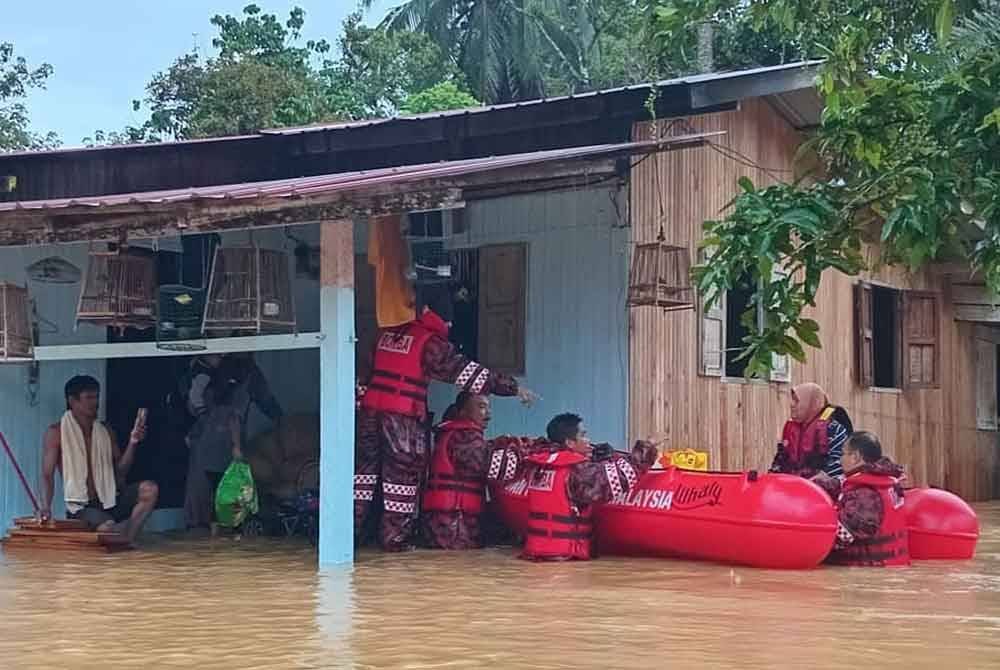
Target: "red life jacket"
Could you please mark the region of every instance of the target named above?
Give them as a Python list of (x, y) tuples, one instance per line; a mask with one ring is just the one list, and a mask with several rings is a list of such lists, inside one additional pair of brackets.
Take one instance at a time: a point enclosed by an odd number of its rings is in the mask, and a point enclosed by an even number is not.
[(904, 499), (896, 478), (868, 473), (859, 473), (848, 476), (844, 481), (842, 493), (862, 487), (874, 488), (880, 494), (883, 510), (883, 519), (876, 536), (868, 539), (855, 539), (853, 543), (843, 549), (833, 552), (830, 557), (830, 562), (844, 565), (865, 566), (904, 566), (910, 564), (907, 526), (904, 510)]
[(423, 419), (426, 415), (427, 405), (428, 379), (422, 367), (422, 356), (425, 345), (435, 335), (448, 336), (448, 325), (435, 313), (428, 311), (416, 320), (398, 327), (381, 330), (377, 339), (371, 379), (361, 400), (361, 407), (373, 411), (383, 411)]
[(788, 458), (787, 467), (791, 470), (790, 474), (800, 474), (799, 471), (804, 469), (821, 470), (825, 462), (829, 449), (828, 427), (832, 416), (836, 408), (827, 406), (812, 422), (804, 426), (800, 423), (795, 421), (787, 421), (782, 431), (782, 443)]
[(549, 560), (568, 559), (589, 560), (591, 556), (591, 539), (592, 535), (591, 506), (579, 511), (570, 501), (567, 485), (573, 466), (588, 460), (583, 456), (570, 450), (563, 450), (547, 454), (536, 454), (528, 457), (528, 461), (537, 465), (531, 476), (528, 488), (528, 503), (529, 515), (522, 558), (533, 560)]
[(440, 423), (429, 477), (422, 502), (422, 510), (430, 512), (450, 512), (461, 511), (469, 514), (478, 515), (482, 512), (485, 482), (480, 477), (464, 477), (456, 474), (449, 451), (449, 445), (456, 432), (462, 430), (476, 430), (482, 432), (482, 426), (471, 421), (457, 420)]

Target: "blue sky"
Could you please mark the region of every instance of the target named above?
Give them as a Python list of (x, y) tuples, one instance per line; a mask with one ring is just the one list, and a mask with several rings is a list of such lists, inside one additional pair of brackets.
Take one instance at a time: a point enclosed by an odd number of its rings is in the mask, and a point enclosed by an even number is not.
[[(252, 0), (99, 0), (88, 2), (78, 0), (32, 0), (28, 2), (6, 1), (0, 13), (0, 42), (12, 41), (18, 54), (28, 59), (30, 64), (49, 63), (55, 68), (46, 90), (33, 93), (28, 102), (34, 131), (56, 131), (66, 146), (78, 145), (96, 129), (113, 130), (145, 120), (144, 114), (132, 112), (131, 100), (143, 97), (145, 85), (154, 73), (167, 68), (173, 60), (196, 45), (209, 53), (214, 30), (208, 21), (213, 14), (238, 14)], [(357, 0), (255, 0), (263, 10), (283, 18), (294, 5), (306, 11), (304, 38), (327, 38), (332, 44), (339, 33), (342, 19), (357, 7)], [(374, 23), (401, 0), (376, 0), (367, 18)]]

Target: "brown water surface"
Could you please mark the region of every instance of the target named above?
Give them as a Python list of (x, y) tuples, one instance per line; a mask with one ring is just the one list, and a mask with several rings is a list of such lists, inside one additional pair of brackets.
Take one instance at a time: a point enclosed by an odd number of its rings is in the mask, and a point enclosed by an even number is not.
[(1000, 503), (978, 507), (983, 531), (976, 560), (962, 563), (924, 563), (908, 569), (821, 569), (805, 572), (764, 571), (675, 561), (604, 558), (590, 563), (537, 565), (515, 560), (509, 548), (452, 555), (423, 551), (400, 556), (363, 551), (353, 569), (316, 572), (314, 552), (305, 544), (268, 540), (151, 538), (140, 553), (97, 556), (14, 550), (0, 556), (0, 668), (116, 669), (391, 668), (824, 668), (937, 668), (941, 670), (1000, 668)]

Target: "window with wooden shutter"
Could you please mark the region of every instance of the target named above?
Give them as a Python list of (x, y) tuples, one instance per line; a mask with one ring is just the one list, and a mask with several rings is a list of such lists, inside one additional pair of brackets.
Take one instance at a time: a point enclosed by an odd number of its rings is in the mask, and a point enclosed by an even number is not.
[(920, 291), (905, 291), (903, 297), (902, 340), (903, 350), (903, 365), (904, 385), (909, 388), (938, 388), (940, 384), (939, 365), (939, 315), (938, 298), (935, 293)]
[(494, 370), (510, 374), (524, 374), (525, 368), (527, 265), (527, 244), (510, 244), (482, 247), (479, 253), (479, 307), (478, 352), (480, 362)]
[(874, 355), (873, 302), (871, 285), (865, 282), (861, 282), (855, 286), (856, 365), (858, 383), (865, 388), (874, 386)]
[(977, 377), (976, 386), (977, 391), (976, 406), (977, 428), (981, 430), (995, 431), (998, 427), (997, 416), (998, 412), (997, 401), (997, 345), (994, 341), (975, 338), (976, 373)]
[(722, 377), (725, 365), (726, 315), (725, 293), (723, 292), (711, 307), (707, 307), (703, 296), (699, 296), (699, 310), (700, 326), (699, 349), (700, 373), (705, 376)]

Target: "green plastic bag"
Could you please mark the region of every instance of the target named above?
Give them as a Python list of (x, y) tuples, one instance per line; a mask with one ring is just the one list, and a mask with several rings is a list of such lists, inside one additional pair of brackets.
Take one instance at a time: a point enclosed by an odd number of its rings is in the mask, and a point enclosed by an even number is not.
[(215, 494), (215, 507), (217, 523), (223, 527), (235, 528), (244, 522), (246, 518), (258, 512), (258, 499), (250, 465), (244, 460), (234, 460), (228, 467), (221, 479)]

